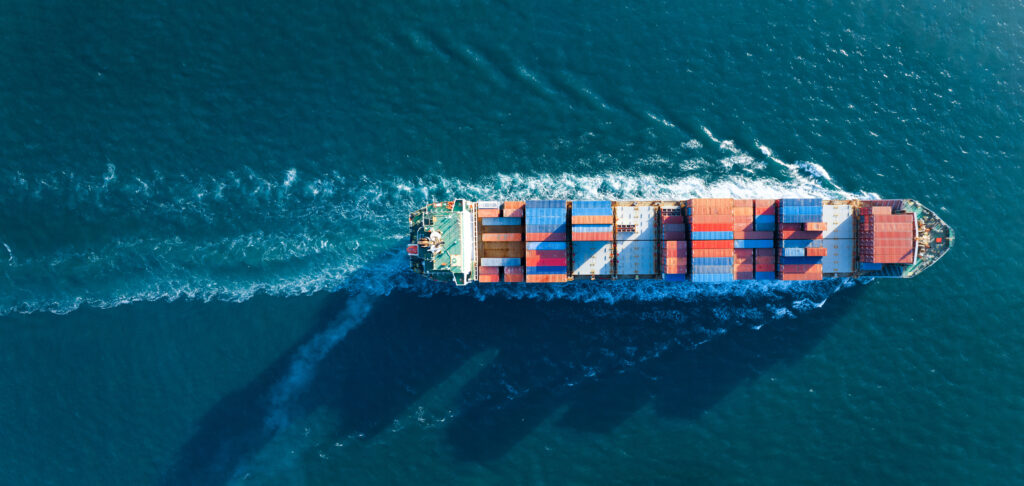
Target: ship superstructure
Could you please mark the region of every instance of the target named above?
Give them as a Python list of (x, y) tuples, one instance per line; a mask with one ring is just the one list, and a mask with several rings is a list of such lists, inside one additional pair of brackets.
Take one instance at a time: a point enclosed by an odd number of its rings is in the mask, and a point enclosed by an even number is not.
[(832, 200), (812, 198), (785, 198), (781, 199), (693, 199), (674, 201), (547, 200), (515, 201), (450, 201), (433, 203), (410, 214), (410, 238), (407, 250), (413, 269), (431, 279), (463, 285), (470, 283), (557, 283), (583, 280), (656, 279), (710, 283), (743, 280), (819, 280), (837, 277), (909, 278), (916, 275), (942, 257), (954, 244), (954, 231), (933, 212), (911, 199), (863, 200)]

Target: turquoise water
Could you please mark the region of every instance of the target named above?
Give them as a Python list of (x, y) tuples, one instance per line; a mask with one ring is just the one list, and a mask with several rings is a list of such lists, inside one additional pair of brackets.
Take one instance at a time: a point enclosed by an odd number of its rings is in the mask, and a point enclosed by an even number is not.
[[(1024, 308), (1020, 188), (1024, 180), (1024, 8), (1018, 2), (634, 3), (627, 6), (544, 2), (376, 2), (352, 4), (34, 2), (14, 0), (0, 15), (0, 385), (0, 484), (679, 484), (684, 482), (745, 484), (1024, 484), (1024, 334), (1017, 324)], [(596, 286), (457, 289), (429, 284), (405, 271), (401, 248), (408, 210), (429, 201), (450, 198), (773, 196), (915, 197), (957, 229), (958, 244), (942, 262), (914, 280), (701, 286), (624, 283)]]

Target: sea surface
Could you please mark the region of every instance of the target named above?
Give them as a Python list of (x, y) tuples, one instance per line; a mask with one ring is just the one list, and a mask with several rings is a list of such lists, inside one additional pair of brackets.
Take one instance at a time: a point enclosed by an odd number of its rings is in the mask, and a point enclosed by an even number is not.
[[(669, 484), (1024, 484), (1024, 6), (1018, 1), (678, 1), (599, 2), (523, 1), (222, 2), (6, 0), (0, 17), (0, 485)], [(434, 200), (455, 199), (699, 197), (911, 197), (936, 210), (957, 232), (956, 245), (943, 261), (912, 281), (698, 284), (617, 282), (609, 285), (455, 287), (430, 283), (410, 273), (402, 253), (409, 210)]]

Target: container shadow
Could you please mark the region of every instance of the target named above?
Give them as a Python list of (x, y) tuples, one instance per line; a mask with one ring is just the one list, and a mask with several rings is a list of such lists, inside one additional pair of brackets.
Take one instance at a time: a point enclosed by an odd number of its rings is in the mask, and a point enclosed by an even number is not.
[[(480, 352), (497, 350), (496, 357), (457, 392), (457, 401), (448, 407), (457, 412), (444, 431), (457, 459), (484, 462), (499, 458), (541, 423), (555, 417), (557, 425), (601, 433), (608, 432), (651, 400), (660, 414), (685, 418), (697, 417), (740, 384), (778, 363), (799, 359), (826, 334), (833, 317), (849, 306), (859, 292), (859, 285), (831, 297), (827, 306), (792, 319), (775, 320), (756, 331), (740, 325), (693, 348), (711, 311), (689, 302), (688, 317), (674, 323), (676, 303), (639, 304), (635, 303), (593, 304), (493, 297), (481, 300), (469, 295), (438, 295), (428, 298), (401, 292), (378, 298), (365, 320), (318, 361), (309, 385), (292, 399), (287, 413), (296, 420), (316, 409), (338, 414), (338, 436), (380, 434), (429, 390), (448, 379), (457, 369)], [(199, 421), (196, 432), (181, 449), (163, 484), (223, 484), (274, 437), (274, 429), (266, 427), (274, 386), (286, 377), (301, 344), (284, 353), (249, 385), (224, 397)], [(350, 295), (338, 292), (320, 314), (320, 321), (302, 343), (329, 329), (338, 314), (343, 312)], [(717, 301), (715, 305), (759, 305), (749, 299), (730, 302)], [(651, 307), (661, 307), (664, 313), (651, 312)]]

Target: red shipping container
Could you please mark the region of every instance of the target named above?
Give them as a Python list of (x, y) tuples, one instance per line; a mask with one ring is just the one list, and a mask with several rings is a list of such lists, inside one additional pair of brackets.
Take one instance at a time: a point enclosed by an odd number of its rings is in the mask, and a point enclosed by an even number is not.
[(505, 217), (514, 217), (521, 218), (525, 217), (525, 208), (509, 209), (507, 208), (502, 210), (502, 215)]
[(572, 239), (575, 241), (611, 241), (615, 238), (612, 232), (591, 233), (575, 232), (572, 235)]
[(565, 233), (526, 233), (526, 241), (535, 241), (542, 242), (546, 241), (555, 242), (562, 242), (566, 241), (566, 237)]
[(733, 231), (733, 223), (702, 223), (700, 224), (693, 224), (691, 227), (691, 231), (696, 232), (729, 231)]
[(734, 218), (731, 214), (725, 215), (699, 215), (695, 214), (690, 218), (692, 224), (719, 223), (724, 223), (733, 224)]
[(509, 241), (522, 241), (522, 234), (518, 233), (482, 233), (482, 241), (486, 242)]
[(746, 263), (742, 264), (734, 264), (734, 272), (753, 272), (755, 269), (755, 265), (751, 263), (747, 264)]
[(508, 210), (525, 209), (525, 201), (505, 201), (502, 206), (504, 210)]
[(734, 253), (737, 257), (750, 257), (754, 256), (754, 250), (752, 249), (736, 249), (735, 248)]
[(502, 212), (498, 209), (478, 209), (477, 213), (479, 218), (485, 218), (500, 217)]
[(676, 249), (668, 249), (661, 252), (662, 257), (667, 258), (678, 258), (685, 259), (688, 255), (687, 250), (683, 249), (682, 250)]
[(770, 240), (774, 238), (774, 233), (769, 231), (734, 231), (734, 239), (741, 240)]
[(684, 249), (688, 247), (688, 241), (661, 241), (661, 248), (682, 248)]
[(513, 274), (505, 273), (503, 282), (516, 283), (520, 283), (524, 281), (524, 274), (521, 273), (517, 274)]
[(614, 217), (610, 215), (605, 216), (583, 215), (573, 215), (571, 219), (571, 224), (614, 224)]
[(526, 274), (526, 282), (531, 283), (559, 283), (568, 281), (568, 275), (558, 275), (536, 274)]
[(733, 253), (731, 249), (693, 249), (691, 251), (694, 258), (713, 257), (733, 257)]
[(773, 207), (777, 204), (777, 200), (773, 199), (755, 199), (754, 204), (755, 208)]
[(803, 230), (803, 223), (780, 223), (777, 225), (779, 230), (792, 230), (799, 231)]
[(490, 275), (480, 274), (482, 275), (478, 275), (478, 282), (483, 283), (496, 283), (500, 282), (500, 276), (496, 274)]
[(681, 224), (685, 223), (685, 218), (680, 215), (661, 215), (661, 222), (664, 224)]
[(754, 273), (752, 272), (746, 271), (742, 272), (738, 271), (735, 274), (735, 280), (754, 280)]
[[(775, 272), (775, 266), (774, 262), (770, 263), (755, 263), (755, 272)], [(760, 262), (760, 260), (757, 261)]]
[(567, 266), (567, 258), (551, 258), (529, 257), (529, 255), (526, 259), (526, 266), (530, 267), (543, 266)]
[(491, 266), (479, 266), (479, 275), (497, 275), (500, 273), (501, 267)]
[(813, 256), (827, 256), (827, 249), (822, 247), (823, 248), (806, 248), (805, 251), (806, 256), (810, 257)]
[(696, 240), (691, 242), (693, 249), (727, 249), (732, 250), (734, 245), (733, 240)]
[(524, 274), (524, 266), (508, 266), (503, 269), (505, 275), (510, 275), (517, 274), (521, 275)]
[(566, 258), (566, 250), (526, 250), (526, 257), (549, 258)]

